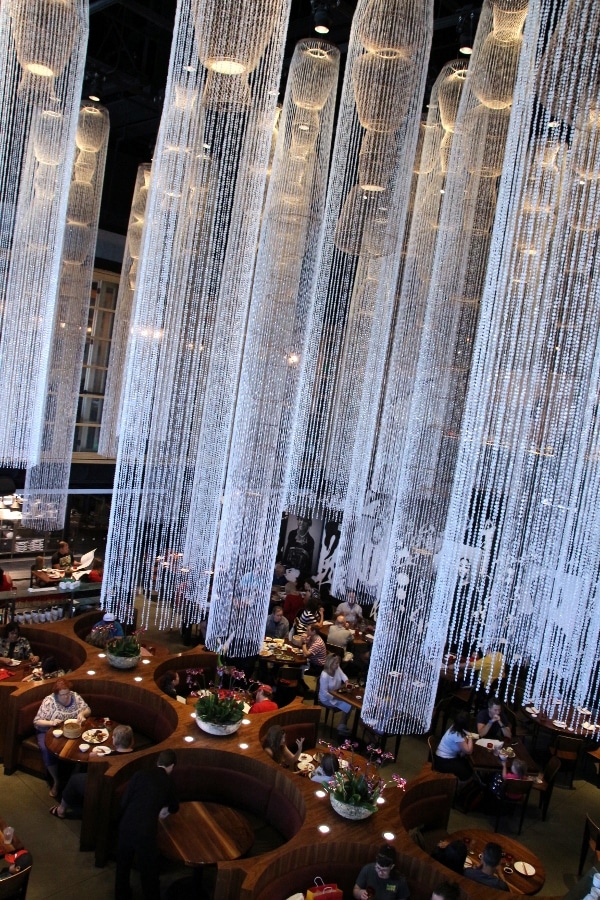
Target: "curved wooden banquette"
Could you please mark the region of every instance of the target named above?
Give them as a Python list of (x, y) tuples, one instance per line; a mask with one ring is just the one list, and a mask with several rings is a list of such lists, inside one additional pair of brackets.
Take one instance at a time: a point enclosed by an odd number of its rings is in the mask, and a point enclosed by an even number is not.
[[(193, 650), (170, 656), (162, 647), (133, 670), (112, 669), (101, 651), (83, 640), (100, 614), (95, 611), (78, 618), (22, 627), (35, 652), (56, 657), (69, 670), (74, 689), (88, 701), (93, 714), (131, 725), (136, 735), (136, 750), (130, 755), (103, 757), (89, 766), (80, 842), (81, 850), (94, 850), (96, 864), (102, 866), (113, 853), (121, 796), (132, 773), (155, 764), (159, 751), (169, 746), (177, 751), (177, 764), (173, 774), (181, 800), (201, 800), (221, 803), (253, 814), (277, 831), (281, 839), (279, 849), (218, 864), (214, 900), (277, 900), (310, 887), (316, 875), (339, 885), (348, 897), (361, 866), (372, 860), (384, 833), (393, 833), (401, 870), (407, 878), (413, 900), (429, 900), (434, 887), (451, 875), (414, 842), (409, 832), (416, 827), (427, 830), (446, 829), (455, 778), (428, 771), (410, 783), (403, 794), (393, 789), (385, 794), (386, 802), (367, 820), (352, 823), (336, 815), (317, 784), (276, 764), (262, 750), (262, 738), (273, 723), (285, 729), (288, 745), (293, 748), (298, 737), (304, 737), (304, 748), (316, 747), (320, 706), (305, 706), (298, 700), (276, 712), (247, 717), (236, 734), (218, 738), (201, 732), (194, 719), (193, 707), (168, 698), (156, 684), (166, 670), (204, 669), (208, 681), (217, 666), (215, 653)], [(16, 677), (0, 682), (0, 737), (6, 776), (20, 767), (43, 773), (32, 721), (42, 699), (52, 691), (54, 682), (24, 683)], [(460, 882), (462, 900), (495, 900), (496, 892), (458, 876), (451, 876)], [(319, 825), (330, 829), (326, 835), (319, 831)]]

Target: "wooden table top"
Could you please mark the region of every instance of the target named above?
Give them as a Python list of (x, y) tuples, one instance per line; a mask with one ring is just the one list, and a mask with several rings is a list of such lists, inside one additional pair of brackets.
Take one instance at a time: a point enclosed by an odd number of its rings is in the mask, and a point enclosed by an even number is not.
[[(481, 745), (474, 741), (473, 753), (470, 758), (475, 768), (483, 770), (501, 770), (502, 766), (502, 761), (496, 753), (486, 747)], [(522, 741), (512, 741), (506, 743), (515, 751), (515, 756), (524, 762), (527, 768), (528, 773), (533, 774), (537, 774), (540, 770), (539, 766), (529, 753)]]
[[(496, 842), (500, 845), (505, 856), (498, 867), (498, 874), (517, 892), (527, 895), (534, 895), (543, 887), (546, 876), (542, 861), (525, 846), (512, 838), (497, 833), (476, 829), (462, 829), (449, 834), (450, 840), (464, 840), (467, 844), (469, 853), (468, 858), (473, 866), (479, 865), (479, 855), (487, 843)], [(522, 875), (514, 870), (514, 864), (519, 861), (526, 862), (534, 867), (536, 873), (531, 876)], [(510, 873), (504, 871), (505, 867), (512, 868), (514, 872)]]
[(258, 657), (266, 662), (290, 665), (302, 665), (306, 663), (306, 659), (302, 653), (298, 651), (279, 648), (274, 646), (272, 651), (268, 653), (261, 651)]
[[(111, 738), (113, 730), (119, 723), (111, 720), (106, 724), (105, 719), (100, 717), (91, 717), (82, 724), (82, 736), (76, 739), (68, 739), (63, 736), (55, 737), (53, 733), (54, 729), (50, 729), (46, 732), (45, 741), (47, 748), (57, 756), (64, 760), (71, 762), (87, 763), (102, 759), (109, 754), (98, 754), (93, 751), (94, 746), (108, 747), (111, 753), (115, 753)], [(104, 728), (109, 732), (108, 736), (104, 741), (94, 744), (90, 744), (89, 750), (83, 751), (79, 749), (80, 745), (85, 743), (83, 733), (89, 730)]]
[(248, 851), (254, 841), (254, 832), (242, 813), (224, 805), (210, 802), (188, 801), (180, 804), (179, 812), (159, 821), (158, 838), (158, 846), (161, 853), (170, 859), (194, 867), (225, 861), (238, 859)]
[[(533, 712), (536, 707), (524, 706), (522, 711), (529, 721), (536, 726), (556, 734), (561, 734), (572, 737), (595, 738), (597, 733), (596, 728), (587, 728), (583, 725), (594, 724), (594, 716), (592, 712), (582, 713), (574, 707), (569, 707), (560, 714), (555, 705), (550, 709), (541, 708), (537, 713)], [(554, 721), (561, 721), (565, 723), (565, 727), (555, 725)]]

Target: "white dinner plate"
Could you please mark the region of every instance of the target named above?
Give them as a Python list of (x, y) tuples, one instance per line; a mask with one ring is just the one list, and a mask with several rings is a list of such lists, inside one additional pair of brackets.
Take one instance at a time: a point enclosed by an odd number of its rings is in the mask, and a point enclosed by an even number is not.
[(339, 759), (339, 768), (342, 769), (348, 768), (350, 764), (348, 760), (344, 759)]
[(110, 755), (112, 749), (106, 746), (102, 746), (98, 745), (93, 748), (91, 752), (98, 756)]
[(365, 640), (372, 641), (374, 641), (374, 635), (368, 634), (365, 635)]
[(467, 857), (465, 860), (464, 864), (464, 868), (472, 868), (474, 864), (472, 860)]
[(299, 762), (312, 762), (313, 758), (311, 754), (304, 752), (299, 755)]
[(322, 626), (329, 626), (333, 625), (333, 622), (331, 621), (324, 620), (322, 624), (324, 625)]
[(597, 726), (591, 723), (587, 722), (584, 722), (581, 727), (587, 731), (591, 731), (595, 730)]
[(11, 667), (16, 667), (20, 665), (21, 664), (21, 660), (15, 659), (11, 659), (9, 665)]
[(563, 729), (567, 727), (567, 726), (566, 722), (559, 720), (553, 720), (552, 724), (557, 728)]
[(297, 766), (300, 771), (306, 772), (310, 772), (314, 771), (315, 767), (312, 762), (300, 762), (299, 760)]
[(503, 746), (503, 741), (500, 740), (488, 739), (484, 737), (477, 740), (476, 743), (477, 745), (482, 746), (488, 749), (489, 744), (493, 745), (492, 749), (496, 749)]
[(578, 712), (583, 715), (592, 715), (592, 711), (588, 709), (585, 707), (577, 707), (577, 712)]
[(536, 871), (535, 867), (527, 862), (522, 861), (518, 861), (514, 863), (514, 869), (520, 874), (528, 876), (532, 876), (535, 875)]
[(82, 733), (82, 737), (83, 741), (88, 743), (97, 745), (102, 743), (107, 740), (109, 733), (106, 728), (98, 728), (94, 729), (90, 729)]

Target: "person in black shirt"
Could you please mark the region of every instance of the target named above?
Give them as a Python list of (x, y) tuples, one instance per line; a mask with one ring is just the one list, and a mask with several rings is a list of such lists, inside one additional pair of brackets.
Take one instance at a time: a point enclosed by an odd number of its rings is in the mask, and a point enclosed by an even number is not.
[(173, 750), (164, 750), (159, 754), (155, 769), (136, 772), (128, 783), (122, 802), (122, 813), (118, 833), (115, 890), (115, 900), (130, 900), (132, 894), (130, 884), (130, 873), (134, 857), (137, 857), (144, 900), (160, 900), (160, 888), (157, 841), (158, 820), (178, 811), (179, 805), (171, 775), (176, 762), (176, 756)]
[(51, 559), (52, 566), (55, 568), (66, 569), (74, 566), (75, 562), (74, 556), (70, 549), (68, 542), (64, 541), (60, 541), (58, 545), (58, 549), (56, 553), (54, 553)]

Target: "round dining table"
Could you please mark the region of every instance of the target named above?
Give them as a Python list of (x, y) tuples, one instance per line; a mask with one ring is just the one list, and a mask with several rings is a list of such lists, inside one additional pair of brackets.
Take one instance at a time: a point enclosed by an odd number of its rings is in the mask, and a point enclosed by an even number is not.
[[(46, 733), (45, 739), (46, 747), (59, 758), (74, 763), (86, 763), (99, 760), (115, 752), (112, 742), (112, 734), (115, 728), (119, 723), (113, 720), (99, 717), (90, 717), (83, 722), (82, 729), (82, 735), (78, 738), (73, 739), (65, 738), (63, 733), (58, 737), (54, 735), (54, 730), (62, 730), (57, 725), (57, 729), (49, 729)], [(97, 732), (88, 742), (84, 739), (83, 734), (89, 732)], [(89, 746), (84, 750), (79, 749), (85, 744)], [(107, 736), (101, 738), (100, 731)]]
[[(542, 861), (531, 851), (521, 843), (507, 836), (493, 832), (483, 830), (467, 828), (452, 832), (449, 836), (449, 840), (462, 840), (467, 844), (468, 854), (465, 868), (480, 866), (481, 855), (486, 844), (493, 842), (500, 844), (503, 856), (497, 871), (499, 875), (508, 885), (513, 892), (528, 895), (538, 894), (545, 882), (546, 874)], [(525, 870), (531, 874), (522, 874)]]
[(219, 803), (196, 801), (185, 801), (180, 804), (178, 812), (163, 819), (159, 819), (158, 844), (160, 852), (169, 859), (191, 867), (198, 867), (239, 858), (249, 850), (254, 841), (254, 831), (245, 816), (237, 810)]

